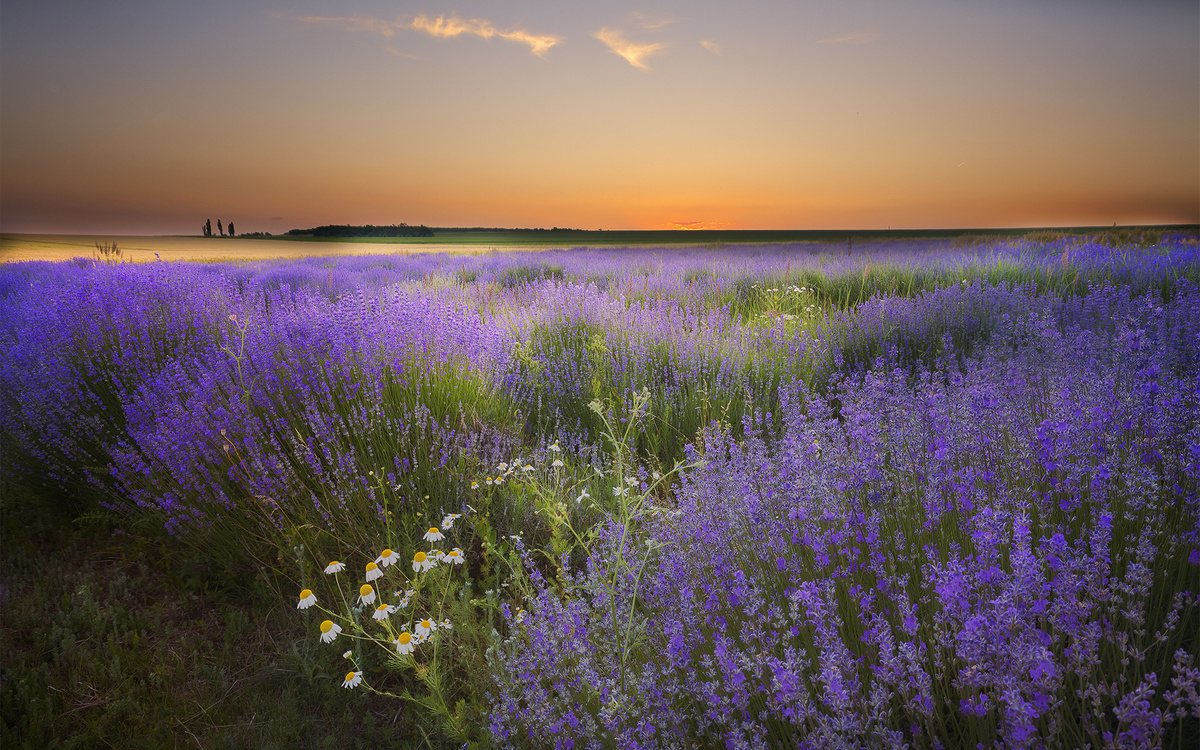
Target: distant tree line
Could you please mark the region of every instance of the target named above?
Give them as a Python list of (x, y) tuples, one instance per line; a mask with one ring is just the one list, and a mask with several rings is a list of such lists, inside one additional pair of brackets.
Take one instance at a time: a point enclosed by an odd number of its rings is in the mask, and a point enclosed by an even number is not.
[[(202, 236), (209, 237), (213, 236), (211, 219), (207, 219), (202, 228)], [(217, 225), (219, 236), (226, 236), (226, 232), (222, 225), (222, 221), (218, 219)], [(229, 237), (235, 236), (235, 228), (234, 223), (230, 221), (227, 228)]]
[(371, 225), (325, 225), (307, 229), (290, 229), (286, 234), (292, 236), (332, 237), (429, 237), (434, 236), (433, 230), (423, 225), (413, 226), (403, 223), (396, 225), (381, 226)]

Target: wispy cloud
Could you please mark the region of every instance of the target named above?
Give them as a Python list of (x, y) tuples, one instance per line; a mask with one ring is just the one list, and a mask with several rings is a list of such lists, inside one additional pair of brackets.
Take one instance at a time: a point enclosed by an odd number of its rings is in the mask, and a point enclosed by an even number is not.
[(535, 34), (523, 29), (498, 30), (490, 21), (479, 19), (461, 19), (455, 16), (448, 17), (440, 16), (433, 18), (426, 15), (418, 15), (412, 21), (411, 28), (439, 38), (453, 38), (464, 34), (477, 36), (486, 39), (496, 36), (511, 41), (527, 44), (535, 55), (542, 56), (551, 48), (563, 41), (563, 37), (547, 34)]
[(385, 45), (385, 49), (389, 52), (397, 56), (413, 60), (422, 60), (423, 58), (417, 55), (400, 51), (391, 45)]
[(715, 54), (720, 54), (721, 50), (719, 43), (712, 40), (701, 40), (700, 43), (704, 48)]
[(709, 221), (688, 221), (684, 222), (668, 222), (664, 228), (678, 230), (713, 230), (733, 226), (732, 222)]
[(646, 29), (659, 29), (674, 23), (675, 19), (669, 16), (661, 15), (652, 15), (640, 12), (632, 12), (629, 17), (639, 28)]
[(871, 42), (877, 39), (881, 36), (881, 32), (876, 29), (864, 29), (850, 32), (819, 40), (818, 43), (825, 44), (863, 44)]
[(640, 44), (626, 40), (621, 30), (604, 27), (592, 35), (603, 42), (616, 54), (622, 57), (632, 65), (639, 68), (648, 69), (643, 59), (657, 53), (666, 48), (666, 43)]
[[(421, 13), (410, 20), (401, 17), (393, 21), (360, 16), (342, 17), (321, 17), (309, 16), (295, 18), (301, 22), (336, 26), (350, 32), (360, 32), (377, 33), (389, 39), (399, 32), (409, 30), (417, 31), (439, 38), (452, 38), (464, 35), (476, 36), (485, 39), (496, 37), (527, 45), (532, 53), (541, 57), (554, 46), (563, 41), (563, 37), (549, 34), (537, 34), (521, 28), (499, 29), (490, 21), (483, 19), (462, 19), (456, 16), (442, 16), (432, 17)], [(397, 54), (408, 56), (394, 49), (388, 48)]]

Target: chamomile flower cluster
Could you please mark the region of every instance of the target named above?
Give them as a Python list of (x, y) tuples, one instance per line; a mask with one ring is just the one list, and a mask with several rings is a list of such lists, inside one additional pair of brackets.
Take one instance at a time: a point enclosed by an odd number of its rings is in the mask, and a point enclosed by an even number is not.
[[(299, 593), (296, 606), (302, 610), (315, 608), (326, 615), (316, 627), (322, 643), (332, 643), (341, 638), (349, 638), (360, 643), (373, 643), (401, 656), (414, 654), (419, 647), (452, 630), (450, 619), (438, 619), (413, 607), (424, 587), (423, 577), (441, 564), (453, 569), (464, 564), (467, 555), (458, 545), (446, 551), (432, 546), (439, 542), (446, 542), (462, 513), (445, 514), (438, 525), (427, 527), (421, 539), (431, 545), (429, 550), (417, 550), (412, 559), (411, 574), (401, 564), (401, 555), (391, 548), (383, 549), (378, 556), (363, 565), (360, 579), (351, 583), (349, 592), (341, 580), (350, 568), (345, 561), (332, 560), (323, 569), (324, 574), (334, 578), (336, 590), (341, 600), (341, 612), (326, 609), (311, 589), (305, 588)], [(353, 649), (343, 655), (355, 659), (354, 668), (344, 676), (343, 687), (352, 689), (364, 683), (364, 672), (357, 661), (357, 650)]]

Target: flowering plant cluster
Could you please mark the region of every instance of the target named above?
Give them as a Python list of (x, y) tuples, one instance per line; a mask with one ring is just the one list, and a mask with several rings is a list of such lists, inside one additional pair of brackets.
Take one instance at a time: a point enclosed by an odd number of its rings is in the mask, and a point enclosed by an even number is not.
[[(945, 356), (938, 368), (909, 370), (883, 358), (842, 380), (826, 397), (798, 384), (784, 399), (782, 439), (765, 434), (739, 439), (717, 428), (694, 449), (704, 464), (684, 472), (677, 505), (651, 525), (608, 524), (573, 583), (585, 596), (566, 596), (544, 579), (520, 630), (493, 653), (496, 680), (491, 729), (500, 741), (537, 746), (917, 747), (970, 746), (1041, 747), (1054, 737), (1065, 746), (1149, 747), (1195, 735), (1200, 715), (1196, 625), (1200, 620), (1200, 386), (1200, 293), (1185, 284), (1171, 303), (1107, 288), (1079, 301), (999, 322), (993, 343), (971, 356)], [(631, 558), (650, 539), (657, 550), (647, 574), (613, 565), (619, 554)], [(636, 632), (631, 655), (613, 634)]]
[[(233, 568), (271, 567), (291, 549), (386, 550), (311, 580), (302, 575), (297, 603), (322, 641), (352, 644), (344, 685), (418, 701), (451, 740), (534, 746), (660, 747), (1031, 746), (1146, 746), (1196, 735), (1200, 336), (1200, 244), (1181, 236), (1131, 242), (1050, 236), (961, 247), (940, 241), (831, 246), (571, 250), (524, 253), (324, 259), (252, 264), (4, 264), (0, 270), (0, 472), (5, 482), (79, 510), (98, 496), (114, 516), (157, 525)], [(421, 524), (410, 548), (392, 533)], [(441, 524), (443, 504), (467, 515)]]
[[(448, 733), (466, 740), (470, 731), (464, 724), (461, 706), (455, 706), (454, 687), (447, 678), (447, 641), (455, 625), (445, 614), (461, 581), (465, 591), (471, 587), (464, 579), (466, 556), (460, 546), (445, 550), (432, 545), (447, 541), (462, 514), (452, 512), (422, 534), (422, 540), (430, 545), (430, 549), (417, 549), (408, 563), (401, 562), (401, 555), (389, 547), (364, 565), (361, 584), (347, 593), (343, 581), (349, 565), (339, 560), (329, 561), (322, 573), (333, 580), (334, 601), (327, 607), (309, 587), (300, 591), (296, 607), (300, 610), (312, 610), (327, 616), (316, 625), (319, 639), (326, 644), (348, 639), (353, 646), (342, 655), (352, 664), (342, 683), (343, 688), (363, 688), (420, 705), (442, 720)], [(398, 694), (391, 691), (385, 675), (366, 676), (374, 664), (375, 670), (412, 671), (424, 687), (424, 694), (416, 698), (408, 688)]]

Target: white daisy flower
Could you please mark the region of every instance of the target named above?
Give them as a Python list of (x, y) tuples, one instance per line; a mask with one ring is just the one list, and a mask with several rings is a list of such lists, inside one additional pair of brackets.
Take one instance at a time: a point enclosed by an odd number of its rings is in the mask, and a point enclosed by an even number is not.
[(386, 619), (394, 610), (392, 606), (382, 603), (376, 607), (376, 609), (372, 616), (373, 619), (379, 621)]
[(519, 624), (523, 623), (525, 616), (525, 612), (522, 608), (518, 608), (515, 617), (515, 621)]
[(352, 650), (347, 650), (347, 651), (343, 653), (342, 658), (347, 659), (351, 658), (352, 654)]
[(548, 446), (549, 451), (557, 452), (561, 452), (561, 447), (557, 443), (553, 443)]
[(445, 538), (438, 527), (430, 527), (428, 531), (424, 534), (423, 539), (431, 543), (439, 541)]
[(639, 480), (634, 477), (626, 477), (625, 482), (631, 487), (635, 487), (639, 485)]
[(435, 622), (429, 619), (425, 619), (418, 622), (415, 629), (418, 635), (425, 636), (429, 636), (432, 631), (436, 630), (437, 626)]
[(461, 518), (461, 514), (454, 513), (452, 514), (447, 514), (443, 519), (441, 525), (444, 530), (448, 530), (452, 528), (455, 521), (459, 518)]
[(419, 551), (414, 555), (413, 564), (413, 569), (417, 572), (426, 572), (436, 566), (437, 560), (424, 552)]
[(325, 620), (320, 624), (321, 640), (325, 643), (331, 643), (343, 629), (340, 626), (330, 620)]
[(362, 671), (350, 671), (346, 676), (342, 686), (347, 689), (351, 689), (359, 685), (362, 681)]
[(564, 463), (561, 459), (557, 459), (552, 462), (551, 467), (556, 469), (564, 467)]
[(439, 629), (449, 630), (453, 629), (452, 624), (449, 619), (444, 619), (439, 625)]
[(316, 597), (310, 589), (303, 589), (300, 593), (297, 608), (300, 609), (305, 609), (316, 603)]
[(324, 574), (334, 574), (345, 570), (345, 564), (341, 562), (334, 560), (327, 565), (324, 570)]
[(526, 473), (534, 471), (534, 467), (532, 465), (526, 464), (526, 465), (522, 467), (522, 471), (526, 472)]
[(459, 548), (454, 548), (443, 556), (443, 560), (448, 563), (460, 565), (464, 562), (464, 558), (463, 551)]
[(375, 602), (376, 596), (374, 589), (370, 584), (363, 584), (359, 590), (359, 599), (362, 604), (366, 605), (370, 605)]
[(589, 493), (585, 487), (575, 501), (577, 503), (581, 503), (583, 500), (591, 497)]
[(497, 470), (502, 472), (508, 470), (509, 464), (505, 462), (501, 462), (497, 467)]
[(485, 483), (488, 485), (492, 485), (494, 484), (494, 480), (492, 477), (488, 476), (489, 477), (486, 477)]
[(431, 637), (426, 634), (418, 633), (413, 640), (414, 645), (421, 645), (430, 641)]
[(398, 654), (410, 654), (414, 651), (415, 645), (412, 634), (408, 632), (402, 632), (394, 642), (397, 647)]
[(389, 548), (382, 551), (381, 555), (374, 561), (379, 564), (381, 567), (386, 568), (399, 560), (399, 556)]
[(478, 489), (479, 485), (477, 481), (472, 481), (471, 484), (471, 489), (474, 490)]
[(626, 488), (619, 486), (614, 486), (613, 489), (613, 495), (617, 497), (624, 495), (626, 491)]
[(365, 570), (365, 577), (367, 582), (372, 581), (382, 577), (383, 572), (375, 562), (367, 562)]

